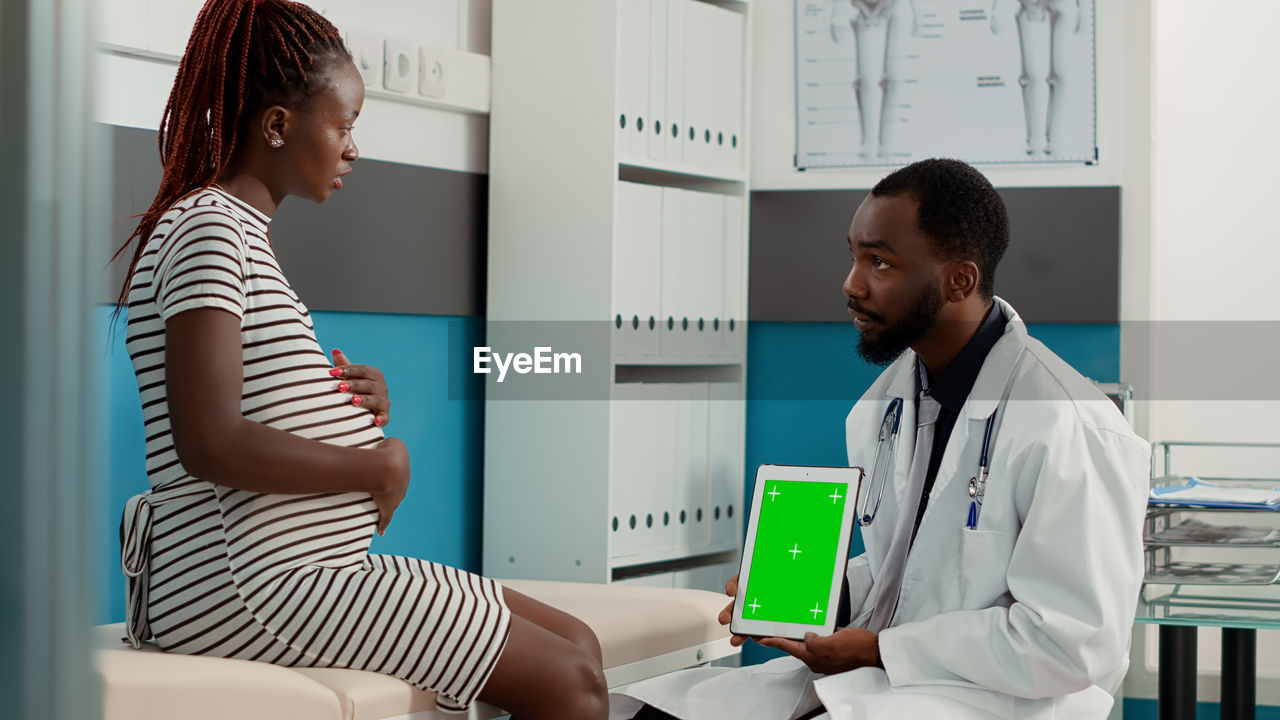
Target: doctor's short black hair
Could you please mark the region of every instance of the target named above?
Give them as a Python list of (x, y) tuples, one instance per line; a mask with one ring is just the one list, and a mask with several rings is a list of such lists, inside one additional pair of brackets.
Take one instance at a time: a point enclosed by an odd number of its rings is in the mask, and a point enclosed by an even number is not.
[(987, 300), (994, 296), (995, 270), (1008, 246), (1010, 234), (1007, 210), (997, 191), (983, 175), (970, 165), (957, 160), (936, 158), (920, 161), (904, 167), (883, 178), (871, 191), (873, 197), (894, 197), (908, 192), (919, 201), (917, 223), (921, 231), (933, 242), (935, 250), (948, 259), (971, 259), (978, 265), (981, 275), (978, 291)]

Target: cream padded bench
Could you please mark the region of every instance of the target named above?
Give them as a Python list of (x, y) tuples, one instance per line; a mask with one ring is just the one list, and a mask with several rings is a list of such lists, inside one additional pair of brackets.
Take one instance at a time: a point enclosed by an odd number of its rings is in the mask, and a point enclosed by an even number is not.
[[(302, 720), (440, 720), (459, 717), (435, 711), (435, 696), (392, 677), (366, 671), (325, 668), (287, 668), (257, 662), (165, 654), (149, 644), (136, 651), (122, 641), (124, 624), (97, 627), (95, 664), (102, 681), (104, 720), (264, 720), (286, 717)], [(699, 590), (518, 580), (502, 580), (504, 585), (579, 617), (592, 628), (600, 640), (608, 684), (611, 689), (674, 670), (736, 655), (740, 650), (729, 645), (727, 630), (715, 618), (727, 602), (725, 595)], [(471, 718), (491, 718), (504, 714), (492, 707), (479, 703), (472, 709)]]

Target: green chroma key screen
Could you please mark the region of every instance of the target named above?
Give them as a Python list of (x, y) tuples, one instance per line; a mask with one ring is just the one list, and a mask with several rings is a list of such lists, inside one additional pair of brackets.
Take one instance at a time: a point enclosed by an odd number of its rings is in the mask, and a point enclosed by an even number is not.
[(768, 480), (763, 494), (742, 614), (744, 619), (819, 625), (826, 621), (847, 495), (847, 486), (833, 483)]

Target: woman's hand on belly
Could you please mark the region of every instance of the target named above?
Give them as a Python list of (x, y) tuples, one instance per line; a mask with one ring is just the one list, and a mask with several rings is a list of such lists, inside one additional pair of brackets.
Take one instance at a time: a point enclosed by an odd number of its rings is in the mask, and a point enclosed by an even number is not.
[(379, 443), (375, 448), (377, 452), (384, 454), (386, 461), (385, 477), (386, 483), (386, 491), (370, 493), (379, 511), (377, 530), (379, 535), (383, 535), (398, 506), (406, 494), (410, 478), (410, 468), (408, 451), (403, 442), (391, 436)]
[(341, 379), (343, 384), (339, 384), (339, 391), (351, 394), (351, 403), (373, 413), (373, 423), (379, 427), (385, 427), (389, 422), (389, 411), (390, 405), (389, 392), (382, 372), (374, 367), (366, 365), (353, 365), (339, 349), (334, 349), (332, 353), (335, 367), (331, 372), (333, 376)]
[[(255, 380), (253, 408), (246, 408), (245, 367), (241, 317), (221, 309), (203, 307), (184, 310), (165, 320), (163, 368), (168, 411), (176, 457), (185, 473), (222, 486), (262, 493), (289, 494), (334, 493), (387, 493), (398, 488), (401, 496), (408, 479), (408, 458), (403, 446), (388, 454), (372, 447), (383, 438), (370, 417), (349, 405), (335, 407), (328, 390), (298, 393), (296, 379), (322, 387), (330, 383), (314, 363), (282, 381), (276, 371)], [(347, 422), (344, 432), (321, 441), (273, 424), (269, 412), (282, 412), (318, 433), (324, 433), (323, 423)], [(361, 418), (368, 418), (366, 426), (358, 427)]]

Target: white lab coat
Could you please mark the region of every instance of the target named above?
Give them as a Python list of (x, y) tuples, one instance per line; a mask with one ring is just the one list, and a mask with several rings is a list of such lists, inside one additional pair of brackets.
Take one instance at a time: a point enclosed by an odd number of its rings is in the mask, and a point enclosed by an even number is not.
[[(694, 669), (635, 684), (615, 699), (613, 718), (629, 717), (641, 700), (687, 720), (738, 718), (787, 720), (824, 704), (832, 720), (911, 717), (952, 718), (1105, 718), (1127, 668), (1131, 627), (1143, 573), (1141, 531), (1148, 487), (1149, 448), (1102, 393), (1028, 333), (1010, 305), (997, 298), (1011, 321), (987, 357), (949, 439), (918, 534), (905, 567), (899, 604), (892, 622), (878, 637), (884, 669), (868, 668), (819, 677), (790, 656), (744, 669)], [(846, 424), (849, 463), (871, 470), (879, 427), (893, 397), (905, 400), (891, 484), (872, 526), (861, 529), (866, 552), (850, 560), (847, 570), (855, 626), (864, 626), (871, 615), (877, 577), (896, 523), (914, 521), (899, 514), (899, 506), (914, 450), (916, 357), (910, 350), (883, 373), (850, 412)], [(978, 528), (966, 529), (968, 480), (976, 474), (985, 421), (1005, 397), (992, 440), (989, 478)]]

